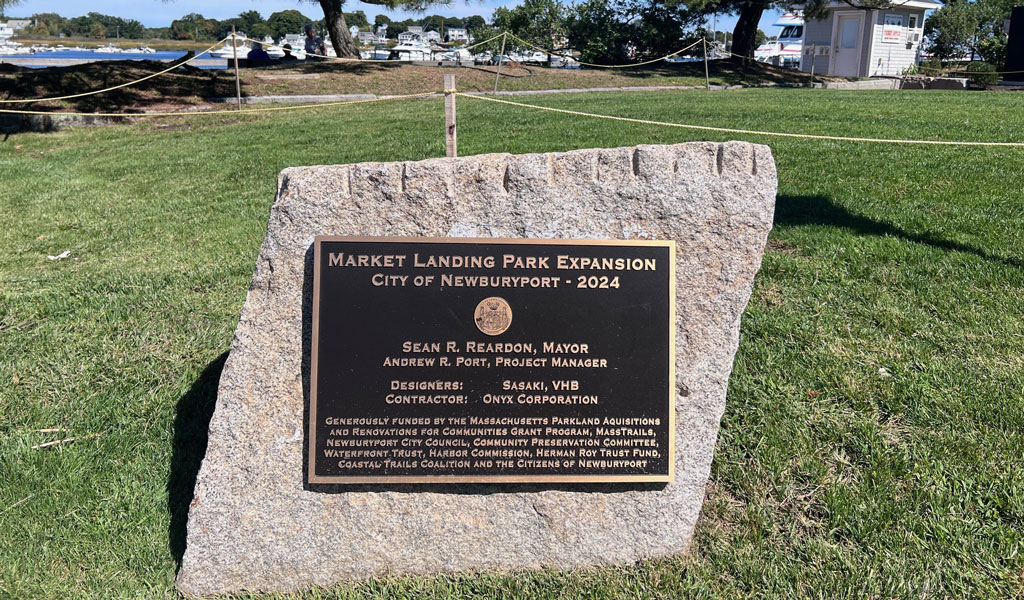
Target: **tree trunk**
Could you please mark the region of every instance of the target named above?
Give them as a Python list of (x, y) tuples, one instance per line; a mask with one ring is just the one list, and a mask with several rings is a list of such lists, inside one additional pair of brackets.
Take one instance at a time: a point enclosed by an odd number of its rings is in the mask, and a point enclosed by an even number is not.
[(339, 58), (361, 58), (358, 49), (349, 32), (342, 9), (344, 0), (318, 0), (325, 15), (325, 24), (331, 39), (333, 48)]
[(748, 0), (742, 7), (733, 34), (732, 59), (746, 64), (752, 62), (757, 45), (756, 40), (757, 27), (763, 13), (770, 3), (765, 0)]

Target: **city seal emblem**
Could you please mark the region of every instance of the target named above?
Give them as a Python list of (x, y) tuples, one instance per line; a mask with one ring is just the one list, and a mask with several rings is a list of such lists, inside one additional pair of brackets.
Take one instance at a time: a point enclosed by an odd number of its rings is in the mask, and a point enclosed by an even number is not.
[(474, 314), (474, 320), (480, 331), (487, 335), (494, 336), (504, 333), (510, 326), (512, 319), (512, 311), (507, 301), (499, 297), (488, 297), (481, 301), (476, 307)]

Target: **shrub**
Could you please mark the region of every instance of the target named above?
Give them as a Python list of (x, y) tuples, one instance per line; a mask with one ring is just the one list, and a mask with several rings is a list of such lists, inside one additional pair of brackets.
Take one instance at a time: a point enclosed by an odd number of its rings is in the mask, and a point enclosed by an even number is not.
[(995, 66), (985, 62), (977, 61), (973, 61), (967, 67), (967, 71), (970, 75), (972, 82), (979, 86), (983, 87), (996, 84), (999, 77)]
[(932, 76), (938, 76), (944, 73), (945, 69), (942, 64), (941, 60), (937, 58), (929, 58), (929, 59), (922, 61), (920, 65), (920, 70), (923, 75)]

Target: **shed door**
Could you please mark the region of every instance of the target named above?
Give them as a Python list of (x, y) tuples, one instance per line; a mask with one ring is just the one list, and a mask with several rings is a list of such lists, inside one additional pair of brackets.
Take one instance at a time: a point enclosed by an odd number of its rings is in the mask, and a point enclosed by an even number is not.
[(833, 42), (834, 64), (834, 74), (839, 76), (854, 77), (859, 75), (858, 69), (860, 56), (862, 15), (856, 14), (839, 15)]

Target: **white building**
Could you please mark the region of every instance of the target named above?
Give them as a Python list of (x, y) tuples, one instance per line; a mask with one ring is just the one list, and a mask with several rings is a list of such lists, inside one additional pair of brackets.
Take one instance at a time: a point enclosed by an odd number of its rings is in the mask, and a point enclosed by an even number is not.
[(835, 0), (828, 5), (828, 17), (822, 20), (807, 20), (804, 27), (803, 54), (800, 66), (802, 71), (809, 72), (813, 61), (815, 73), (852, 77), (864, 77), (902, 74), (919, 61), (920, 48), (926, 11), (939, 8), (942, 4), (933, 0), (906, 0), (889, 9), (871, 10), (855, 9), (845, 2)]
[(372, 32), (359, 31), (357, 35), (359, 44), (372, 45), (379, 43), (379, 39), (377, 35)]
[(431, 43), (441, 43), (441, 34), (437, 31), (427, 31), (422, 34), (421, 38), (424, 42)]
[(27, 28), (32, 25), (32, 19), (10, 19), (7, 21), (7, 25), (16, 32)]
[(388, 26), (385, 24), (377, 26), (376, 31), (378, 42), (383, 42), (387, 40), (387, 32)]
[(397, 37), (399, 44), (406, 44), (410, 42), (415, 41), (420, 39), (420, 35), (418, 33), (414, 33), (410, 31), (400, 33)]
[(10, 27), (8, 23), (0, 23), (0, 44), (4, 43), (8, 39), (14, 35), (14, 31), (12, 27)]
[(445, 39), (450, 42), (469, 41), (468, 29), (452, 27), (445, 30)]

